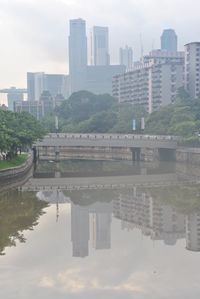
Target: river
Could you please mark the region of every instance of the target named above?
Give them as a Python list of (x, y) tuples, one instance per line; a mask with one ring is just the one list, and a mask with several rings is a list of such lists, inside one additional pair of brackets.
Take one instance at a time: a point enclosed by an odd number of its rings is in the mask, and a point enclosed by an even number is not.
[(0, 192), (0, 299), (62, 299), (66, 298), (97, 299), (136, 299), (181, 299), (197, 299), (200, 295), (200, 175), (199, 169), (188, 165), (181, 165), (170, 163), (137, 163), (118, 161), (72, 161), (68, 160), (57, 163), (50, 161), (41, 161), (36, 167), (32, 177), (21, 187)]

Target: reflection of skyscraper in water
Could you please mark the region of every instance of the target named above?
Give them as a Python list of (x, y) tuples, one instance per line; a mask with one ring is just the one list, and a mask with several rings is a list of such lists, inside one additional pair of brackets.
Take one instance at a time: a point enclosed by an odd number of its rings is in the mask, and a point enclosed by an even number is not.
[(111, 213), (97, 213), (93, 215), (93, 244), (95, 249), (110, 249), (111, 245)]
[(200, 251), (200, 212), (199, 212), (197, 213), (196, 213), (186, 216), (186, 248), (191, 251)]
[(79, 206), (75, 206), (73, 203), (71, 206), (71, 238), (73, 250), (73, 257), (84, 257), (88, 256), (89, 252), (88, 246), (89, 240), (89, 212), (87, 208)]

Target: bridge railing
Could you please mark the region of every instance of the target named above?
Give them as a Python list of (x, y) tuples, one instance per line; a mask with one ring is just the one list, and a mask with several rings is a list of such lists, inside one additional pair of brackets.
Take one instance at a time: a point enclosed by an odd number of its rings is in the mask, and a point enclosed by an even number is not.
[(85, 139), (94, 140), (99, 139), (103, 139), (126, 140), (150, 140), (169, 141), (173, 141), (178, 142), (179, 138), (176, 136), (156, 135), (146, 135), (126, 134), (91, 134), (63, 133), (50, 133), (44, 138), (55, 138), (74, 139)]

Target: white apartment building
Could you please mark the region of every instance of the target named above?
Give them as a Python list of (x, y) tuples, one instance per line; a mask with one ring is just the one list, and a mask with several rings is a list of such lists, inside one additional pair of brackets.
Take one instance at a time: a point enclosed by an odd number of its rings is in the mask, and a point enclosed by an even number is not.
[(124, 74), (113, 77), (113, 96), (117, 97), (120, 104), (126, 102), (141, 105), (150, 113), (160, 107), (174, 102), (176, 98), (176, 94), (178, 89), (183, 86), (184, 72), (184, 53), (180, 52), (175, 53), (173, 52), (168, 52), (157, 50), (158, 51), (153, 51), (147, 56), (143, 57), (141, 63), (129, 71)]
[(186, 44), (185, 47), (185, 89), (189, 94), (192, 98), (196, 98), (200, 96), (200, 42), (191, 42), (193, 43)]

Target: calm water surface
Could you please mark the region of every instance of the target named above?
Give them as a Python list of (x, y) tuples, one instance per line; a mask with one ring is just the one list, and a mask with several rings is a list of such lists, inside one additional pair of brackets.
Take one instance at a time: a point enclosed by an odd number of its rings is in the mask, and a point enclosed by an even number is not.
[[(63, 161), (58, 164), (51, 162), (41, 162), (37, 167), (33, 177), (25, 186), (24, 191), (14, 190), (0, 193), (0, 298), (7, 299), (47, 299), (81, 298), (88, 299), (108, 299), (112, 298), (121, 299), (193, 298), (200, 298), (200, 197), (199, 170), (189, 166), (164, 164), (133, 164), (126, 162)], [(85, 187), (79, 191), (78, 182), (91, 177), (102, 184), (104, 177), (105, 181), (104, 187), (98, 185), (98, 189), (89, 190)], [(66, 190), (64, 182), (70, 178), (75, 180), (74, 190)], [(110, 188), (105, 184), (116, 179), (118, 183), (115, 187)], [(129, 180), (132, 175), (132, 185), (125, 186), (124, 181)], [(40, 188), (35, 192), (36, 184), (39, 180)], [(51, 184), (54, 180), (54, 187), (51, 191)], [(122, 176), (124, 184), (119, 184)]]

